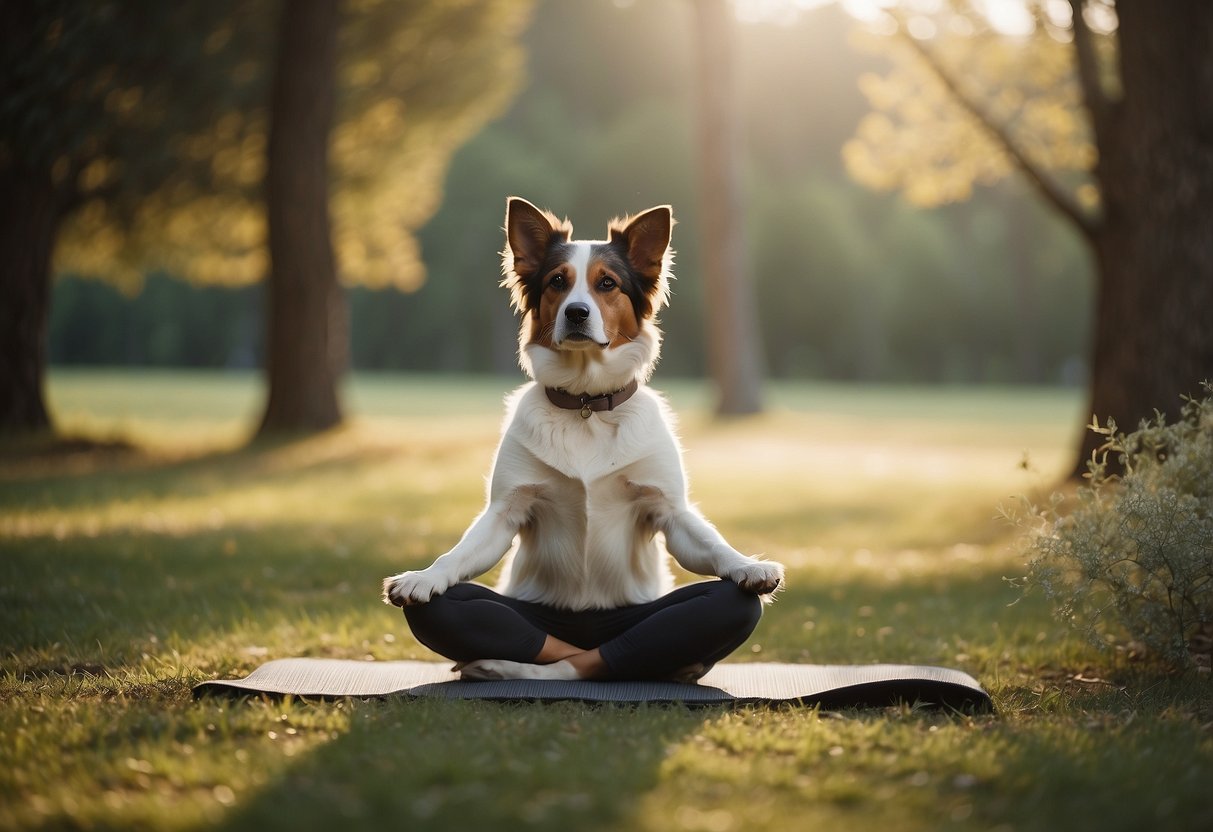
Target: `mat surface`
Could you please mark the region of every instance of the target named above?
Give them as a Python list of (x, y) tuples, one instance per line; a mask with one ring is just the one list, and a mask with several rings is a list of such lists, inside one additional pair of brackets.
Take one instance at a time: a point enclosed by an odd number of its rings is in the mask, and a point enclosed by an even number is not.
[(402, 696), (500, 700), (623, 702), (743, 703), (788, 701), (832, 707), (881, 706), (903, 702), (980, 710), (992, 709), (990, 698), (975, 679), (962, 671), (942, 667), (886, 664), (862, 665), (810, 665), (767, 663), (721, 663), (694, 685), (669, 682), (582, 681), (514, 681), (464, 682), (451, 672), (451, 663), (412, 661), (373, 662), (329, 659), (295, 658), (270, 661), (242, 679), (208, 681), (197, 685), (194, 693), (260, 693), (322, 698)]

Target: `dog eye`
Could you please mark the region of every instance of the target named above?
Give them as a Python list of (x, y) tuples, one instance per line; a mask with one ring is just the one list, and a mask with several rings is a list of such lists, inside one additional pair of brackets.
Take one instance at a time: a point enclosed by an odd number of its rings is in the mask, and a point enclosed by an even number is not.
[(598, 289), (604, 291), (608, 291), (615, 288), (617, 284), (616, 280), (608, 275), (602, 277), (598, 283)]
[(550, 279), (548, 284), (549, 288), (563, 289), (566, 285), (566, 276), (562, 273), (555, 273)]

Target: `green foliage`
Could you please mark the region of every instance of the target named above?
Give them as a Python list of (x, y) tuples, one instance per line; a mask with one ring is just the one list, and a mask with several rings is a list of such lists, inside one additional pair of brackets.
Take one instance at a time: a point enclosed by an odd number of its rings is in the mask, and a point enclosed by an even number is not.
[[(507, 105), (523, 75), (523, 56), (515, 38), (530, 17), (531, 2), (484, 0), (397, 3), (384, 0), (358, 0), (343, 7), (339, 36), (337, 114), (330, 145), (333, 235), (344, 283), (415, 288), (425, 277), (413, 232), (434, 214), (451, 152)], [(267, 102), (274, 61), (273, 40), (277, 3), (258, 1), (215, 6), (202, 27), (185, 41), (200, 54), (182, 94), (169, 100), (191, 116), (179, 118), (173, 109), (158, 117), (165, 126), (154, 142), (139, 146), (170, 173), (139, 193), (130, 207), (106, 192), (86, 201), (65, 226), (56, 254), (56, 268), (138, 286), (145, 269), (163, 268), (198, 283), (240, 285), (261, 280), (268, 266), (261, 192), (268, 125)], [(128, 169), (109, 157), (107, 144), (96, 148), (95, 167), (122, 185)], [(157, 89), (163, 85), (142, 63), (128, 69), (121, 55), (116, 63), (140, 84)], [(177, 48), (177, 32), (163, 27), (153, 32), (167, 50)], [(116, 119), (103, 110), (89, 117), (106, 127)], [(120, 123), (113, 130), (122, 137), (132, 132)]]
[(1033, 514), (1044, 521), (1042, 530), (1030, 539), (1027, 585), (1041, 589), (1056, 605), (1059, 616), (1086, 631), (1097, 644), (1129, 643), (1176, 667), (1202, 666), (1207, 672), (1213, 640), (1213, 397), (1186, 400), (1178, 422), (1168, 425), (1161, 414), (1127, 435), (1112, 422), (1091, 428), (1109, 439), (1089, 463), (1088, 484), (1079, 490), (1077, 507), (1066, 513), (1066, 499), (1056, 494), (1049, 509)]
[[(4, 10), (5, 35), (0, 41), (0, 163), (49, 173), (67, 203), (102, 195), (109, 199), (142, 197), (185, 160), (174, 158), (167, 147), (178, 132), (203, 129), (221, 104), (234, 104), (246, 94), (246, 80), (201, 71), (208, 66), (228, 67), (251, 47), (246, 41), (249, 4), (222, 2), (199, 4), (160, 3), (155, 0), (103, 1), (81, 4), (63, 0), (46, 0), (37, 3), (7, 4)], [(221, 40), (213, 36), (223, 23), (234, 28)]]
[(106, 283), (69, 276), (57, 281), (49, 322), (49, 361), (58, 365), (214, 367), (258, 367), (262, 346), (261, 286), (235, 287), (195, 286), (157, 272), (145, 279), (141, 293), (130, 299)]
[[(968, 205), (926, 212), (870, 192), (848, 178), (838, 151), (867, 107), (856, 82), (864, 73), (885, 69), (886, 61), (846, 46), (854, 22), (836, 7), (823, 7), (784, 25), (755, 23), (739, 26), (739, 107), (745, 128), (745, 220), (769, 373), (774, 377), (916, 381), (1052, 382), (1085, 351), (1089, 265), (1080, 240), (1013, 184), (978, 192)], [(531, 82), (503, 119), (469, 142), (454, 158), (442, 206), (421, 234), (429, 281), (397, 307), (411, 310), (394, 343), (417, 337), (422, 354), (443, 358), (443, 369), (488, 370), (513, 349), (514, 328), (496, 314), (505, 305), (495, 284), (504, 195), (516, 192), (574, 219), (578, 235), (599, 236), (609, 215), (670, 201), (678, 220), (673, 304), (664, 312), (663, 374), (688, 375), (704, 372), (701, 264), (714, 250), (701, 231), (694, 173), (691, 47), (688, 3), (653, 0), (614, 9), (610, 3), (546, 3), (525, 38), (531, 57)], [(373, 317), (387, 311), (383, 302), (365, 310)], [(396, 316), (373, 327), (389, 333)]]
[[(970, 199), (977, 185), (992, 185), (1015, 173), (1018, 164), (1007, 150), (1009, 142), (1034, 168), (1048, 172), (1089, 207), (1099, 199), (1089, 173), (1096, 160), (1073, 64), (1073, 48), (1067, 22), (1049, 19), (1056, 10), (1042, 8), (1038, 20), (1026, 20), (1029, 29), (1012, 38), (997, 28), (977, 2), (940, 4), (931, 15), (915, 8), (913, 24), (893, 38), (899, 27), (890, 17), (859, 42), (863, 48), (891, 57), (894, 65), (886, 74), (866, 73), (859, 83), (871, 107), (842, 149), (847, 169), (858, 182), (879, 191), (898, 191), (914, 205), (933, 206)], [(972, 102), (984, 116), (978, 119), (940, 79), (940, 71), (955, 81), (959, 95)], [(925, 26), (932, 34), (919, 49), (906, 45), (921, 35)], [(1111, 49), (1110, 38), (1102, 37), (1098, 46), (1102, 53)], [(928, 50), (936, 67), (924, 60), (920, 49)], [(998, 137), (983, 120), (997, 125)]]
[[(752, 22), (739, 27), (741, 105), (747, 130), (745, 220), (770, 374), (776, 378), (1001, 383), (1075, 381), (1088, 340), (1089, 267), (1082, 241), (1021, 188), (980, 189), (967, 204), (923, 211), (861, 187), (846, 176), (839, 150), (867, 108), (856, 79), (886, 67), (882, 58), (847, 48), (852, 22), (837, 6), (807, 11), (787, 26)], [(456, 151), (442, 185), (442, 204), (417, 234), (427, 276), (402, 268), (387, 291), (354, 286), (351, 296), (352, 359), (355, 367), (515, 373), (516, 327), (498, 285), (505, 195), (517, 193), (573, 218), (579, 235), (600, 237), (610, 215), (670, 201), (677, 217), (674, 302), (664, 313), (663, 377), (695, 375), (705, 370), (700, 264), (713, 250), (700, 231), (693, 167), (689, 6), (684, 0), (652, 0), (620, 6), (601, 0), (587, 3), (545, 2), (522, 38), (529, 58), (529, 83), (505, 114)], [(97, 338), (111, 345), (150, 339), (146, 329), (173, 325), (133, 311), (125, 318), (96, 314), (89, 319), (78, 305), (72, 319), (84, 333), (52, 332), (52, 357), (68, 355), (59, 339)], [(234, 283), (260, 274), (257, 268), (224, 270), (225, 258), (208, 241), (219, 235), (229, 251), (242, 236), (225, 233), (242, 213), (234, 210), (219, 224), (199, 229), (186, 222), (177, 231), (218, 258), (215, 267)], [(418, 179), (387, 161), (363, 184), (416, 191)], [(192, 318), (210, 292), (202, 289), (195, 305), (186, 296), (160, 313), (166, 318)], [(496, 46), (461, 46), (462, 64), (491, 63)], [(402, 214), (386, 209), (363, 228), (397, 226)], [(212, 344), (186, 364), (212, 363), (225, 350)], [(366, 86), (342, 111), (352, 117), (371, 99)], [(122, 352), (94, 352), (96, 364), (129, 363)], [(457, 13), (444, 4), (416, 22), (437, 28), (432, 15)], [(383, 68), (394, 63), (369, 59), (345, 64), (347, 76), (365, 62)], [(342, 43), (371, 37), (362, 23)], [(375, 49), (350, 47), (342, 55), (375, 55)], [(407, 16), (399, 3), (375, 13)], [(250, 237), (259, 245), (259, 218)], [(205, 226), (211, 214), (192, 212)], [(217, 338), (228, 330), (216, 319)]]

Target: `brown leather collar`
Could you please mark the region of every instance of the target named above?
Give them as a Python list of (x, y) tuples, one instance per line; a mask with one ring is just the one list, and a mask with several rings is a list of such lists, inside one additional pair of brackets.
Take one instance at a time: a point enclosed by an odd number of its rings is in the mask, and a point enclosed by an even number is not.
[(571, 410), (579, 410), (583, 419), (588, 419), (593, 412), (600, 411), (609, 411), (625, 402), (637, 391), (639, 384), (636, 378), (623, 387), (612, 392), (592, 396), (588, 395), (574, 395), (562, 389), (554, 388), (545, 388), (545, 392), (549, 401), (558, 407)]

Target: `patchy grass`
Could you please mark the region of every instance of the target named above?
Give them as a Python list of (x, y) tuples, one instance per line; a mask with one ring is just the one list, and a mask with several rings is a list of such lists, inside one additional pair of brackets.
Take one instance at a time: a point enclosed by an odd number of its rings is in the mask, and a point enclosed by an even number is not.
[(790, 584), (736, 659), (837, 662), (900, 661), (953, 665), (973, 673), (995, 697), (997, 715), (967, 716), (901, 708), (833, 713), (805, 709), (547, 706), (454, 702), (192, 700), (190, 686), (202, 679), (244, 673), (268, 659), (292, 655), (387, 659), (427, 657), (394, 610), (377, 601), (381, 576), (426, 562), (451, 545), (478, 508), (507, 383), (495, 380), (359, 377), (347, 394), (357, 416), (347, 428), (298, 442), (242, 447), (259, 402), (256, 378), (223, 374), (54, 373), (50, 398), (66, 429), (111, 443), (0, 461), (0, 828), (368, 828), (386, 823), (439, 829), (754, 830), (795, 828), (1184, 830), (1213, 827), (1213, 691), (1207, 677), (1166, 677), (1091, 650), (1057, 624), (1037, 598), (1021, 601), (1002, 579), (1023, 569), (995, 515), (998, 502), (1044, 487), (1065, 468), (1079, 418), (1077, 397), (1058, 392), (777, 386), (768, 416), (719, 424), (704, 415), (705, 390), (689, 383), (667, 385), (681, 415), (693, 490), (705, 511), (739, 547), (785, 561)]

